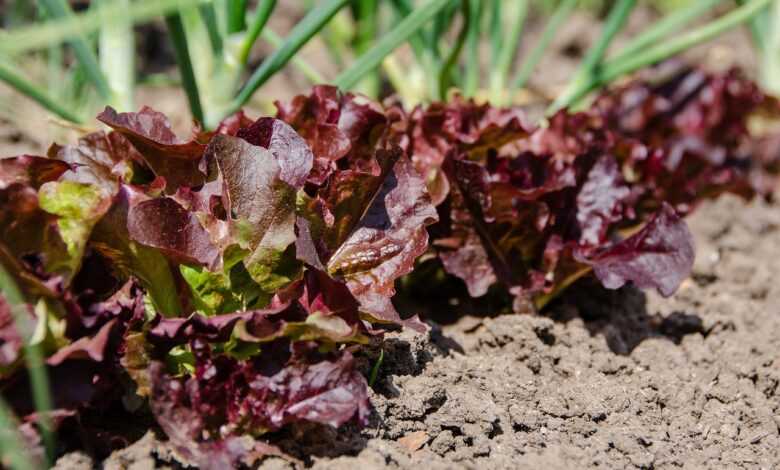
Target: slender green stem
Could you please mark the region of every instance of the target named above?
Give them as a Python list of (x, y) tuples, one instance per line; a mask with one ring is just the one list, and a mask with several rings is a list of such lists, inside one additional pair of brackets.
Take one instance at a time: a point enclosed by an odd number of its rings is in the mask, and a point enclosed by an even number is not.
[[(762, 51), (766, 49), (766, 39), (771, 25), (769, 8), (766, 8), (765, 10), (757, 14), (749, 20), (749, 27), (753, 41), (757, 48)], [(749, 0), (737, 0), (736, 3), (741, 6)]]
[(631, 73), (643, 67), (654, 64), (708, 40), (748, 20), (774, 0), (751, 0), (740, 7), (703, 26), (697, 28), (659, 45), (647, 49), (640, 54), (606, 62), (599, 69), (598, 73), (594, 75), (587, 81), (582, 82), (572, 91), (566, 101), (562, 101), (559, 107), (549, 107), (548, 115), (561, 108), (571, 106), (591, 91), (604, 85), (626, 74)]
[(406, 65), (402, 66), (394, 55), (390, 54), (382, 61), (381, 65), (384, 72), (394, 91), (399, 97), (406, 108), (410, 109), (422, 101), (425, 96), (425, 85), (420, 78), (424, 76), (422, 69), (416, 64)]
[(511, 88), (513, 91), (525, 86), (536, 68), (549, 44), (555, 35), (559, 28), (570, 15), (577, 3), (577, 0), (562, 0), (550, 18), (543, 31), (538, 41), (523, 62), (515, 79), (512, 84)]
[[(417, 32), (408, 39), (418, 61), (422, 61), (423, 59), (424, 51), (426, 47), (426, 42), (421, 30)], [(414, 9), (409, 0), (391, 0), (391, 4), (395, 11), (397, 16), (402, 20), (413, 13)]]
[(491, 63), (494, 67), (498, 63), (504, 37), (502, 19), (502, 0), (492, 0), (490, 4), (490, 11), (489, 26), (491, 50)]
[(79, 124), (83, 122), (82, 118), (72, 112), (58, 100), (52, 97), (26, 77), (9, 62), (0, 58), (0, 79), (19, 92), (25, 95), (35, 101), (47, 110), (68, 121)]
[(47, 71), (48, 91), (51, 97), (60, 97), (63, 86), (63, 73), (64, 75), (63, 62), (64, 58), (63, 53), (62, 46), (58, 45), (49, 46), (47, 53)]
[(178, 13), (183, 27), (187, 49), (198, 94), (200, 106), (203, 113), (203, 124), (209, 129), (214, 127), (223, 117), (221, 112), (234, 97), (239, 77), (240, 69), (230, 46), (235, 44), (229, 41), (221, 44), (225, 46), (221, 51), (213, 49), (213, 41), (209, 38), (219, 34), (216, 30), (219, 23), (215, 17), (210, 28), (202, 13), (204, 4), (197, 7), (189, 7), (180, 9)]
[[(291, 60), (292, 65), (298, 69), (312, 84), (318, 84), (326, 82), (325, 78), (310, 64), (303, 59), (299, 57), (294, 56)], [(261, 36), (263, 39), (276, 48), (280, 47), (284, 40), (268, 27), (263, 29)]]
[(252, 47), (265, 26), (276, 5), (276, 0), (260, 0), (254, 14), (254, 16), (248, 28), (247, 34), (243, 41), (239, 54), (239, 61), (243, 66), (247, 63)]
[(7, 302), (11, 305), (23, 304), (25, 301), (25, 297), (17, 282), (2, 263), (0, 263), (0, 291)]
[(292, 30), (281, 46), (256, 69), (226, 112), (229, 113), (238, 109), (248, 101), (257, 89), (261, 86), (287, 63), (299, 49), (324, 27), (327, 23), (349, 0), (325, 0), (307, 14)]
[[(446, 39), (445, 35), (449, 29), (458, 8), (458, 1), (453, 0), (442, 8), (434, 15), (429, 28), (421, 27), (420, 32), (425, 39), (427, 45), (423, 59), (421, 63), (425, 71), (427, 76), (432, 78), (427, 80), (428, 85), (428, 96), (432, 99), (442, 99), (446, 90), (442, 88), (442, 81), (437, 78), (441, 76), (441, 72), (445, 65), (446, 58), (442, 58), (442, 39)], [(413, 9), (411, 15), (417, 15), (417, 9)]]
[(382, 60), (405, 41), (443, 8), (454, 0), (429, 0), (411, 15), (407, 17), (377, 42), (373, 48), (360, 57), (346, 70), (339, 75), (332, 83), (345, 90), (350, 88), (367, 73), (379, 65)]
[(206, 28), (214, 57), (222, 55), (223, 46), (222, 37), (220, 33), (216, 13), (213, 4), (210, 3), (199, 5), (198, 10), (201, 18)]
[(555, 111), (564, 107), (566, 103), (572, 102), (572, 95), (579, 90), (583, 83), (588, 83), (592, 78), (603, 58), (610, 44), (616, 35), (622, 28), (635, 4), (637, 0), (618, 0), (617, 4), (613, 6), (607, 19), (603, 30), (598, 40), (589, 50), (573, 79), (567, 85), (564, 91), (552, 105), (551, 109)]
[(491, 78), (491, 98), (494, 103), (498, 105), (502, 104), (507, 94), (505, 88), (510, 68), (517, 53), (522, 32), (528, 12), (528, 0), (517, 0), (513, 3), (516, 10), (514, 20), (509, 30), (509, 34), (503, 43), (497, 57), (497, 61), (490, 76)]
[[(69, 43), (74, 53), (79, 61), (84, 67), (87, 74), (101, 98), (107, 101), (111, 99), (111, 91), (105, 76), (99, 65), (98, 60), (94, 52), (83, 36), (75, 36), (70, 39)], [(72, 17), (73, 13), (68, 3), (64, 0), (38, 0), (41, 7), (45, 10), (48, 17), (58, 19)]]
[[(25, 338), (24, 349), (24, 356), (33, 396), (33, 401), (38, 417), (38, 421), (45, 446), (49, 463), (53, 462), (56, 447), (55, 437), (51, 421), (48, 413), (52, 408), (52, 403), (48, 378), (39, 345), (32, 342), (36, 339), (34, 333), (24, 331), (21, 327), (17, 329), (24, 335), (31, 334), (32, 338)], [(0, 291), (10, 305), (13, 318), (17, 326), (26, 323), (19, 318), (29, 314), (23, 293), (13, 277), (1, 263), (0, 266)], [(44, 311), (36, 311), (38, 317), (48, 315), (44, 307)], [(37, 322), (46, 322), (46, 318), (39, 318)]]
[(622, 28), (627, 20), (629, 15), (636, 3), (636, 0), (619, 0), (617, 4), (613, 6), (607, 19), (601, 35), (595, 44), (589, 50), (581, 66), (583, 73), (590, 74), (600, 63), (613, 39)]
[(462, 85), (463, 92), (466, 97), (474, 97), (479, 84), (481, 69), (481, 63), (479, 51), (480, 41), (481, 4), (481, 0), (469, 0), (469, 12), (470, 18), (468, 31), (466, 41), (467, 57), (464, 78)]
[[(47, 453), (47, 460), (52, 464), (54, 460), (56, 451), (56, 438), (52, 423), (48, 412), (52, 410), (52, 402), (48, 377), (43, 358), (40, 345), (36, 344), (26, 344), (24, 349), (26, 364), (33, 396), (33, 400), (38, 418), (38, 422)], [(47, 313), (40, 313), (44, 315)]]
[[(371, 48), (377, 35), (378, 17), (378, 0), (353, 0), (352, 9), (356, 25), (356, 32), (354, 40), (354, 49), (357, 55), (361, 55)], [(378, 70), (374, 70), (363, 77), (356, 87), (360, 92), (368, 96), (376, 98), (379, 92), (380, 80)]]
[[(414, 52), (418, 63), (418, 69), (424, 72), (425, 77), (436, 76), (441, 69), (440, 61), (439, 38), (437, 30), (442, 28), (443, 20), (437, 13), (436, 17), (438, 26), (429, 30), (425, 26), (421, 27), (409, 37), (408, 41)], [(391, 1), (401, 21), (417, 13), (411, 0), (393, 0)], [(396, 83), (394, 83), (396, 90), (405, 89), (405, 99), (411, 103), (419, 100), (425, 93), (415, 85), (406, 83), (399, 88), (400, 81), (394, 79)], [(431, 97), (441, 97), (440, 80), (428, 79), (425, 81), (428, 89), (427, 93)], [(397, 63), (392, 63), (389, 68), (394, 73), (398, 71)]]
[(3, 35), (3, 39), (0, 43), (0, 54), (14, 56), (27, 51), (41, 49), (53, 44), (58, 44), (70, 39), (88, 35), (97, 31), (103, 26), (106, 15), (111, 16), (121, 16), (133, 24), (145, 21), (173, 11), (184, 5), (195, 5), (210, 2), (214, 0), (134, 0), (129, 8), (123, 6), (119, 4), (108, 7), (104, 10), (92, 9), (84, 13), (69, 15), (60, 19), (30, 26), (22, 27)]
[(195, 120), (202, 123), (204, 122), (204, 114), (201, 105), (200, 97), (184, 29), (181, 17), (178, 13), (166, 16), (166, 22), (174, 49), (183, 87), (187, 96), (191, 112)]
[[(691, 21), (711, 11), (718, 4), (724, 0), (698, 0), (690, 5), (667, 15), (638, 35), (630, 40), (620, 51), (620, 58), (624, 58), (639, 53), (644, 49), (662, 41), (671, 34), (676, 32), (682, 27)], [(613, 59), (619, 60), (617, 56)]]
[[(107, 15), (104, 26), (100, 31), (99, 40), (99, 56), (101, 68), (105, 73), (111, 92), (111, 104), (122, 111), (130, 111), (134, 109), (135, 63), (135, 41), (132, 24), (123, 17)], [(112, 4), (120, 4), (126, 7), (130, 7), (130, 0), (101, 0), (99, 7), (102, 11)]]
[(439, 91), (442, 95), (437, 98), (443, 101), (451, 83), (451, 76), (454, 68), (463, 49), (470, 27), (472, 21), (471, 14), (471, 9), (468, 0), (462, 0), (463, 19), (463, 23), (455, 44), (450, 51), (446, 59), (442, 64), (439, 76)]
[(32, 460), (24, 451), (25, 447), (17, 431), (18, 425), (17, 421), (14, 417), (12, 412), (2, 397), (0, 397), (0, 454), (3, 458), (4, 463), (8, 464), (10, 469), (15, 470), (35, 470), (37, 466), (33, 464)]
[(757, 15), (766, 19), (765, 30), (762, 37), (763, 47), (761, 55), (760, 80), (763, 87), (769, 92), (775, 95), (780, 95), (780, 2), (775, 2), (767, 8), (766, 12), (762, 12)]
[(376, 35), (377, 29), (378, 0), (353, 0), (353, 14), (357, 24), (355, 38), (355, 47), (358, 55), (363, 53), (370, 48)]
[(442, 40), (449, 29), (455, 17), (455, 14), (458, 9), (458, 2), (452, 2), (441, 10), (434, 17), (430, 30), (428, 30), (430, 49), (437, 60), (441, 61), (441, 48), (440, 48)]
[(227, 20), (227, 33), (231, 34), (242, 31), (246, 28), (246, 18), (247, 0), (226, 0), (226, 6), (227, 12), (226, 16)]

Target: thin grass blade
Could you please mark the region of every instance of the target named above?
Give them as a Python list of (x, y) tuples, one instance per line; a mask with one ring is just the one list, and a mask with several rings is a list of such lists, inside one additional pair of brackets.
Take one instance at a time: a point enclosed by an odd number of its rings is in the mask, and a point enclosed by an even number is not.
[(573, 94), (585, 83), (589, 82), (600, 64), (609, 46), (614, 38), (624, 25), (629, 15), (636, 3), (636, 0), (619, 0), (612, 8), (599, 38), (595, 44), (589, 49), (578, 70), (571, 81), (567, 85), (564, 91), (549, 108), (547, 112), (553, 112), (563, 108), (569, 103), (571, 103)]
[(61, 101), (53, 97), (29, 79), (6, 58), (0, 58), (0, 79), (14, 89), (22, 94), (35, 101), (44, 108), (62, 118), (70, 122), (79, 124), (83, 122), (82, 118), (71, 111), (61, 103)]
[(244, 105), (259, 87), (289, 62), (295, 53), (323, 28), (327, 22), (350, 0), (325, 0), (307, 14), (292, 30), (282, 45), (255, 70), (230, 107), (226, 112), (228, 114)]
[(762, 86), (768, 91), (776, 95), (780, 95), (780, 2), (775, 2), (764, 11), (757, 14), (755, 18), (761, 17), (765, 21), (762, 39), (763, 46), (761, 56), (760, 79)]
[(121, 5), (113, 5), (102, 11), (91, 9), (84, 13), (74, 14), (60, 19), (16, 29), (0, 36), (0, 54), (14, 56), (27, 51), (45, 48), (53, 44), (59, 44), (73, 38), (91, 34), (99, 30), (103, 25), (105, 15), (112, 16), (120, 16), (134, 24), (140, 23), (166, 14), (176, 10), (181, 6), (188, 6), (209, 3), (214, 0), (134, 0), (129, 8)]
[(499, 58), (504, 36), (502, 17), (502, 0), (491, 0), (490, 7), (489, 28), (490, 34), (491, 56), (491, 63), (494, 67), (498, 62)]
[(27, 344), (24, 349), (26, 365), (29, 376), (33, 396), (33, 400), (38, 418), (39, 429), (46, 449), (47, 459), (52, 464), (56, 455), (56, 438), (52, 423), (50, 418), (48, 412), (52, 410), (52, 400), (51, 396), (48, 376), (46, 370), (42, 353), (39, 345), (35, 344)]
[[(711, 12), (716, 5), (723, 2), (723, 0), (698, 0), (690, 5), (675, 11), (665, 16), (638, 35), (630, 40), (620, 51), (620, 57), (623, 58), (639, 53), (644, 49), (657, 43), (663, 40), (671, 34), (677, 32), (685, 25), (697, 18), (707, 13)], [(614, 59), (619, 59), (619, 57), (614, 57)]]
[(383, 59), (421, 28), (426, 22), (430, 20), (443, 8), (451, 4), (454, 0), (430, 0), (407, 17), (377, 42), (373, 48), (360, 57), (346, 70), (332, 82), (337, 86), (343, 89), (348, 89), (355, 85), (364, 75), (379, 65)]
[(203, 123), (204, 121), (204, 114), (201, 104), (199, 92), (194, 72), (189, 49), (182, 21), (180, 14), (176, 13), (166, 17), (166, 23), (174, 49), (183, 87), (185, 91), (193, 118), (197, 121)]
[[(357, 55), (363, 54), (371, 48), (375, 41), (377, 35), (378, 21), (378, 7), (379, 5), (377, 0), (353, 0), (352, 6), (352, 10), (356, 25), (355, 35), (353, 45), (355, 51)], [(369, 73), (364, 76), (356, 87), (358, 91), (373, 98), (378, 96), (380, 84), (380, 79), (377, 69), (373, 73)]]
[(208, 33), (209, 40), (214, 55), (217, 56), (221, 55), (223, 47), (222, 37), (219, 30), (217, 18), (213, 4), (204, 4), (198, 6), (198, 10), (204, 24)]
[[(101, 68), (105, 73), (111, 92), (111, 104), (116, 108), (122, 111), (130, 111), (134, 109), (135, 66), (135, 40), (132, 23), (122, 17), (106, 15), (104, 26), (100, 31), (99, 38), (99, 57)], [(101, 11), (113, 4), (123, 5), (126, 9), (130, 7), (130, 0), (101, 0), (98, 6)]]
[[(291, 60), (291, 64), (295, 67), (313, 84), (325, 83), (326, 79), (310, 64), (303, 59), (295, 56)], [(265, 27), (261, 34), (262, 39), (266, 41), (274, 47), (278, 48), (282, 45), (283, 39), (276, 33), (268, 27)]]
[[(567, 107), (575, 104), (591, 91), (601, 87), (620, 77), (645, 67), (659, 62), (697, 45), (707, 41), (747, 21), (772, 2), (774, 0), (751, 0), (740, 7), (735, 9), (713, 21), (665, 42), (649, 48), (641, 53), (618, 60), (609, 60), (600, 67), (598, 73), (572, 90), (568, 99), (564, 102), (562, 107)], [(548, 114), (555, 111), (552, 107), (548, 109)]]
[(242, 44), (239, 55), (239, 61), (243, 66), (247, 63), (251, 49), (258, 37), (262, 32), (276, 5), (276, 0), (260, 0), (254, 14), (254, 16), (248, 28), (247, 34)]
[[(766, 49), (766, 40), (771, 24), (771, 12), (768, 7), (751, 18), (748, 23), (753, 41), (757, 48), (762, 51)], [(749, 0), (737, 0), (736, 3), (741, 6)]]
[[(24, 347), (24, 356), (33, 396), (33, 401), (38, 417), (38, 423), (45, 447), (48, 463), (52, 463), (55, 455), (56, 445), (56, 439), (48, 412), (52, 409), (52, 402), (48, 378), (45, 367), (42, 354), (38, 344), (32, 344), (26, 340)], [(14, 321), (18, 323), (17, 316), (23, 314), (19, 307), (25, 303), (24, 296), (11, 274), (0, 263), (0, 291), (11, 306)], [(40, 315), (45, 315), (45, 312), (35, 311)]]
[[(79, 62), (83, 65), (88, 76), (101, 97), (108, 102), (111, 98), (111, 91), (108, 83), (101, 69), (97, 58), (92, 48), (82, 35), (70, 38), (69, 43)], [(48, 17), (58, 19), (72, 17), (73, 13), (68, 3), (64, 0), (39, 0), (39, 4), (45, 11)]]
[(247, 0), (227, 0), (225, 3), (227, 23), (227, 33), (230, 34), (236, 33), (246, 29), (246, 20)]
[(481, 63), (479, 51), (480, 41), (480, 25), (482, 18), (482, 0), (469, 0), (469, 26), (466, 41), (467, 58), (465, 66), (465, 72), (462, 87), (463, 92), (466, 97), (473, 97), (479, 86), (479, 82), (481, 70)]
[(508, 75), (513, 61), (517, 53), (522, 32), (528, 12), (528, 0), (516, 0), (513, 5), (514, 18), (509, 30), (508, 36), (504, 38), (503, 42), (498, 52), (497, 60), (490, 75), (491, 79), (491, 99), (493, 103), (499, 105), (503, 103), (505, 98), (508, 94), (505, 89)]
[(514, 91), (525, 86), (544, 54), (551, 41), (560, 27), (570, 15), (577, 3), (577, 0), (562, 0), (554, 11), (546, 25), (538, 41), (520, 66), (519, 71), (511, 86), (511, 90)]
[[(446, 33), (449, 31), (458, 10), (458, 2), (453, 2), (446, 6), (435, 15), (430, 29), (428, 31), (428, 42), (434, 57), (438, 60), (441, 60), (442, 51), (440, 47), (442, 42), (445, 38)], [(417, 13), (416, 10), (412, 12)]]
[(471, 9), (468, 1), (462, 1), (462, 7), (463, 23), (459, 34), (454, 45), (448, 54), (442, 65), (439, 75), (439, 92), (442, 94), (438, 98), (443, 100), (452, 82), (451, 76), (460, 56), (469, 33), (471, 22), (472, 24)]
[[(422, 61), (427, 42), (422, 30), (421, 30), (410, 36), (409, 41), (410, 45), (418, 61)], [(409, 0), (391, 0), (391, 4), (395, 11), (397, 16), (402, 20), (411, 14), (414, 10), (413, 6)]]

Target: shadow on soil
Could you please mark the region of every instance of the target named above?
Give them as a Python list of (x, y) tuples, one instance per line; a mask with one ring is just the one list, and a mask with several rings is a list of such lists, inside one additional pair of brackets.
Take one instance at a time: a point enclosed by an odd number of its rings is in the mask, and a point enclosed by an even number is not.
[[(540, 313), (558, 322), (567, 322), (577, 317), (582, 318), (590, 334), (604, 336), (612, 353), (626, 356), (643, 341), (649, 338), (665, 338), (677, 345), (685, 335), (698, 334), (707, 335), (701, 318), (695, 312), (675, 312), (665, 317), (658, 314), (648, 312), (646, 295), (640, 290), (630, 286), (613, 291), (603, 287), (594, 279), (584, 278), (573, 285), (559, 298)], [(460, 280), (449, 277), (435, 287), (427, 286), (422, 290), (415, 282), (399, 287), (398, 306), (402, 313), (421, 313), (421, 317), (441, 325), (453, 324), (465, 316), (488, 318), (511, 313), (511, 299), (500, 289), (493, 289), (481, 298), (472, 299), (467, 296), (465, 286)], [(453, 292), (464, 294), (453, 296)]]
[(621, 355), (628, 355), (647, 338), (664, 338), (678, 345), (683, 337), (690, 334), (707, 334), (702, 320), (697, 314), (678, 311), (666, 316), (648, 312), (646, 295), (642, 291), (630, 286), (615, 290), (605, 289), (593, 280), (585, 279), (575, 285), (560, 299), (542, 313), (555, 321), (567, 322), (577, 317), (582, 318), (590, 334), (604, 336), (611, 352)]

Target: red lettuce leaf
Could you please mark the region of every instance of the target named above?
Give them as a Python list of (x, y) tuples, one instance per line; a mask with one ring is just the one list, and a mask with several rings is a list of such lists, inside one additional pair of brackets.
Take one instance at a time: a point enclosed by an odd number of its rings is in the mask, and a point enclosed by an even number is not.
[(26, 155), (0, 159), (0, 189), (5, 189), (13, 184), (18, 184), (29, 185), (36, 189), (47, 182), (56, 180), (66, 172), (73, 168), (67, 163), (57, 161), (42, 157)]
[[(341, 95), (332, 87), (315, 87), (311, 95), (296, 97), (290, 105), (277, 104), (279, 117), (289, 122), (306, 140), (312, 148), (315, 156), (315, 167), (306, 187), (306, 193), (297, 222), (296, 252), (298, 259), (343, 281), (359, 302), (361, 311), (371, 320), (398, 323), (403, 322), (391, 302), (395, 280), (411, 271), (416, 258), (426, 250), (428, 237), (425, 227), (436, 221), (437, 215), (426, 189), (425, 182), (416, 172), (397, 144), (399, 139), (394, 130), (393, 119), (385, 114), (379, 105), (359, 96), (349, 94)], [(423, 326), (415, 318), (402, 323), (422, 330)]]
[(356, 370), (352, 355), (345, 351), (333, 359), (316, 360), (310, 363), (294, 357), (269, 369), (267, 364), (260, 366), (250, 361), (242, 361), (213, 353), (207, 343), (197, 340), (190, 345), (196, 357), (194, 374), (183, 381), (171, 378), (160, 370), (152, 370), (152, 408), (159, 419), (167, 420), (172, 413), (183, 408), (195, 410), (201, 418), (199, 429), (189, 438), (196, 439), (202, 436), (220, 437), (220, 431), (225, 425), (236, 434), (247, 431), (258, 433), (277, 430), (290, 423), (305, 421), (337, 427), (352, 420), (365, 424), (369, 411), (367, 385), (362, 375)]
[(249, 437), (243, 438), (236, 436), (221, 437), (217, 435), (209, 439), (204, 439), (204, 431), (207, 427), (203, 414), (191, 405), (188, 388), (180, 380), (172, 378), (165, 373), (164, 366), (157, 361), (150, 368), (151, 381), (154, 385), (150, 402), (152, 410), (158, 423), (169, 439), (169, 443), (179, 458), (188, 464), (207, 469), (233, 468), (240, 464), (250, 467), (258, 460), (267, 455), (281, 455), (275, 447)]
[(296, 196), (298, 191), (302, 188), (313, 161), (313, 156), (303, 140), (284, 122), (269, 118), (261, 118), (249, 127), (238, 132), (243, 138), (217, 135), (211, 141), (207, 150), (207, 158), (216, 164), (224, 189), (223, 203), (226, 214), (230, 215), (231, 235), (238, 245), (250, 252), (243, 262), (251, 276), (264, 289), (270, 292), (287, 284), (297, 276), (294, 258), (287, 249), (295, 243)]
[(592, 266), (596, 275), (606, 288), (617, 289), (629, 281), (641, 288), (655, 288), (664, 296), (671, 296), (684, 279), (688, 277), (694, 263), (694, 251), (693, 238), (685, 223), (667, 203), (660, 209), (640, 231), (628, 238), (611, 246), (598, 250), (594, 253), (575, 253), (576, 258)]
[(54, 366), (58, 365), (69, 359), (86, 359), (98, 362), (103, 361), (106, 347), (117, 320), (113, 319), (103, 325), (94, 337), (82, 337), (70, 344), (61, 348), (54, 354), (47, 359), (47, 364)]
[(528, 135), (531, 128), (526, 122), (523, 112), (517, 108), (496, 108), (486, 104), (478, 105), (472, 100), (467, 100), (457, 94), (450, 103), (434, 103), (427, 107), (417, 106), (406, 119), (406, 128), (399, 127), (407, 137), (401, 142), (408, 142), (405, 146), (418, 172), (425, 177), (434, 204), (439, 205), (448, 194), (450, 183), (441, 171), (445, 158), (465, 153), (472, 158), (481, 158), (488, 148), (499, 149), (506, 143)]
[(216, 268), (221, 259), (221, 253), (212, 241), (207, 230), (203, 226), (195, 213), (187, 210), (172, 197), (163, 197), (142, 201), (130, 207), (127, 217), (127, 230), (131, 239), (146, 246), (156, 248), (178, 263), (204, 266), (212, 269)]
[(164, 177), (168, 185), (168, 189), (172, 192), (181, 186), (200, 186), (205, 180), (205, 175), (200, 168), (200, 162), (205, 149), (205, 145), (195, 140), (185, 141), (179, 139), (173, 131), (170, 123), (164, 115), (148, 107), (143, 107), (138, 113), (117, 113), (111, 106), (107, 108), (96, 118), (126, 137), (140, 154), (148, 166), (154, 171), (155, 175)]
[(277, 102), (277, 117), (291, 125), (306, 141), (312, 150), (314, 157), (313, 169), (307, 180), (316, 185), (322, 185), (334, 171), (339, 168), (337, 162), (343, 158), (353, 162), (363, 162), (359, 169), (374, 173), (376, 167), (370, 157), (383, 145), (378, 145), (378, 140), (383, 135), (387, 121), (381, 106), (365, 98), (351, 94), (341, 94), (334, 86), (318, 85), (313, 88), (309, 96), (297, 96), (288, 104)]
[(128, 140), (119, 133), (115, 132), (97, 132), (81, 137), (76, 145), (69, 145), (61, 146), (54, 143), (48, 150), (49, 159), (59, 160), (71, 165), (75, 170), (65, 175), (63, 179), (94, 185), (102, 189), (108, 195), (112, 196), (117, 192), (119, 182), (130, 182), (133, 174), (133, 164), (138, 163), (143, 163), (143, 159)]
[(624, 183), (617, 164), (612, 157), (602, 157), (594, 165), (589, 172), (577, 197), (577, 212), (576, 216), (580, 231), (580, 244), (597, 246), (605, 239), (612, 224), (619, 222), (624, 219), (624, 205), (630, 204), (631, 190)]
[(174, 316), (182, 313), (183, 307), (179, 294), (178, 282), (170, 264), (160, 251), (136, 242), (131, 236), (128, 224), (130, 215), (134, 207), (150, 198), (141, 186), (121, 185), (113, 200), (111, 208), (95, 227), (90, 242), (92, 247), (111, 263), (118, 274), (125, 278), (136, 277), (148, 292), (157, 311), (166, 316)]

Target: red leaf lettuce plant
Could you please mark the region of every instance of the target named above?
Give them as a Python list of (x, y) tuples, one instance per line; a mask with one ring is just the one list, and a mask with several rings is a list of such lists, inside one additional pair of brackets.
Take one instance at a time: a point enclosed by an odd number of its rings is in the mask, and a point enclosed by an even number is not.
[(513, 293), (515, 312), (541, 308), (576, 279), (591, 272), (608, 288), (617, 288), (629, 281), (642, 288), (656, 288), (664, 297), (672, 294), (689, 273), (694, 259), (693, 240), (681, 216), (687, 215), (703, 200), (728, 192), (748, 198), (757, 194), (769, 196), (777, 181), (777, 155), (748, 132), (749, 119), (756, 116), (777, 117), (777, 103), (734, 70), (718, 76), (693, 69), (665, 69), (648, 78), (602, 93), (587, 112), (558, 111), (544, 126), (530, 127), (519, 109), (499, 109), (457, 97), (451, 102), (416, 108), (410, 115), (403, 141), (416, 167), (425, 177), (441, 220), (430, 229), (433, 251), (446, 272), (463, 280), (471, 297), (483, 296), (494, 283)]
[(0, 251), (3, 267), (25, 296), (15, 304), (1, 296), (2, 390), (20, 415), (35, 421), (32, 405), (25, 400), (21, 345), (26, 341), (39, 342), (48, 357), (46, 364), (55, 398), (54, 409), (71, 412), (148, 397), (154, 417), (185, 460), (210, 467), (248, 462), (273, 450), (242, 435), (258, 436), (299, 421), (338, 426), (352, 420), (365, 425), (369, 410), (366, 380), (356, 368), (351, 350), (381, 334), (380, 324), (396, 324), (424, 330), (418, 318), (401, 319), (391, 303), (395, 280), (412, 269), (415, 258), (428, 248), (426, 227), (438, 219), (424, 182), (392, 137), (392, 122), (377, 105), (358, 97), (322, 88), (323, 116), (313, 116), (302, 100), (280, 108), (280, 117), (249, 120), (241, 112), (225, 120), (213, 133), (196, 129), (189, 139), (177, 138), (164, 116), (146, 107), (137, 113), (118, 113), (109, 107), (97, 118), (114, 130), (86, 135), (75, 146), (53, 146), (46, 157), (24, 156), (1, 160), (0, 185)]

